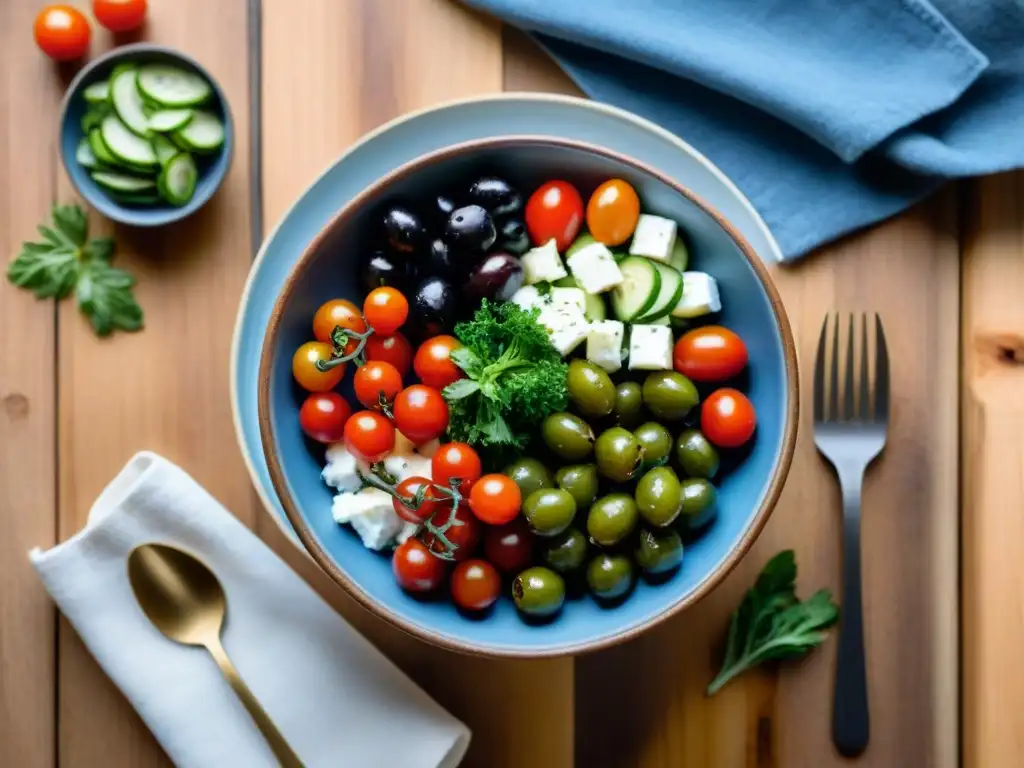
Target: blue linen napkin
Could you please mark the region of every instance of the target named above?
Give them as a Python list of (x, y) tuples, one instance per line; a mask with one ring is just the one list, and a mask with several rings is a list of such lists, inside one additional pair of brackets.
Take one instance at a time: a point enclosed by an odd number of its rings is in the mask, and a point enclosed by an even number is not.
[(951, 178), (990, 173), (1024, 166), (1024, 0), (507, 0), (463, 0), (533, 34), (588, 96), (633, 111), (673, 131), (717, 164), (751, 200), (775, 235), (787, 260), (796, 258), (826, 242), (901, 211)]

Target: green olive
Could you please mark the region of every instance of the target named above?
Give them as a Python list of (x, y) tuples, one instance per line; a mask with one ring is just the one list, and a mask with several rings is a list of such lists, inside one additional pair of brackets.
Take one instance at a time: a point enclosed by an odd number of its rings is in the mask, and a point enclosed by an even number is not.
[(560, 457), (569, 461), (578, 461), (587, 458), (593, 451), (595, 439), (593, 431), (587, 423), (577, 416), (564, 412), (558, 412), (549, 415), (545, 420), (542, 426), (542, 433), (545, 443)]
[(524, 613), (532, 616), (545, 617), (557, 613), (564, 603), (565, 595), (565, 582), (560, 575), (545, 567), (537, 566), (526, 569), (514, 579), (512, 587), (513, 598), (517, 608)]
[(598, 491), (598, 478), (596, 466), (592, 464), (579, 464), (566, 466), (556, 471), (555, 480), (557, 486), (569, 492), (576, 502), (578, 509), (587, 509), (595, 501)]
[(697, 526), (701, 525), (713, 516), (717, 494), (715, 487), (707, 480), (703, 478), (689, 478), (682, 481), (681, 485), (682, 505), (682, 516), (686, 518), (689, 526)]
[(655, 416), (669, 420), (682, 419), (698, 404), (699, 396), (695, 385), (687, 378), (678, 372), (670, 371), (658, 371), (648, 375), (643, 385), (642, 392), (643, 402)]
[(619, 555), (600, 554), (591, 561), (587, 569), (587, 581), (591, 591), (597, 597), (608, 600), (616, 599), (626, 594), (632, 585), (634, 573), (634, 568), (631, 560), (625, 556)]
[(522, 506), (522, 513), (532, 530), (539, 536), (555, 536), (563, 531), (570, 525), (577, 511), (576, 503), (570, 493), (562, 489), (549, 488), (535, 491), (527, 497)]
[(644, 461), (644, 449), (632, 433), (621, 427), (611, 427), (600, 434), (595, 443), (595, 458), (598, 470), (606, 477), (616, 482), (626, 482), (634, 476)]
[(662, 425), (656, 422), (648, 422), (636, 428), (633, 433), (637, 440), (644, 449), (644, 467), (651, 467), (659, 466), (666, 463), (672, 451), (672, 439), (668, 430)]
[(612, 413), (616, 399), (616, 389), (606, 371), (589, 361), (574, 359), (569, 363), (567, 375), (567, 386), (570, 397), (582, 414), (589, 417), (601, 417)]
[(521, 497), (525, 499), (536, 490), (554, 487), (552, 476), (548, 468), (535, 458), (521, 458), (505, 468), (503, 473), (514, 481), (520, 489)]
[(701, 478), (712, 479), (719, 469), (719, 455), (715, 448), (698, 429), (688, 429), (681, 433), (675, 442), (675, 455), (680, 467), (687, 476)]
[(640, 534), (639, 541), (635, 551), (635, 559), (639, 566), (646, 572), (650, 574), (662, 574), (674, 569), (681, 564), (683, 557), (683, 546), (681, 538), (678, 533), (673, 530), (657, 529), (644, 529)]
[(614, 410), (615, 422), (620, 426), (631, 428), (640, 421), (643, 409), (642, 387), (638, 382), (628, 381), (617, 384)]
[(590, 509), (587, 520), (587, 532), (596, 543), (602, 546), (613, 546), (621, 541), (633, 531), (637, 524), (639, 516), (637, 505), (631, 496), (621, 493), (613, 493), (598, 499)]
[(579, 530), (575, 528), (570, 528), (551, 540), (550, 544), (543, 550), (543, 561), (552, 569), (561, 573), (568, 573), (579, 569), (584, 563), (588, 550), (588, 544), (586, 536)]
[(638, 482), (634, 494), (640, 514), (652, 525), (662, 527), (666, 526), (673, 522), (682, 510), (682, 493), (680, 481), (674, 471), (667, 467), (657, 467), (648, 471)]

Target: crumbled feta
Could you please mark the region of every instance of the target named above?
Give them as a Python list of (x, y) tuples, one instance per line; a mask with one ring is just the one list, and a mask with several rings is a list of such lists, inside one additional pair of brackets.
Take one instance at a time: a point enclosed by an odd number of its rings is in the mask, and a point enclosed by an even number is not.
[(586, 339), (589, 329), (589, 324), (583, 311), (577, 305), (568, 303), (550, 303), (541, 310), (538, 320), (549, 332), (552, 345), (564, 356), (569, 354)]
[(524, 283), (530, 285), (541, 282), (552, 282), (568, 275), (557, 249), (556, 242), (553, 238), (545, 244), (527, 251), (521, 258), (524, 271)]
[(673, 335), (669, 326), (637, 324), (631, 326), (629, 354), (629, 369), (646, 370), (672, 370)]
[(586, 308), (586, 295), (585, 291), (579, 288), (559, 287), (553, 287), (546, 298), (547, 302), (542, 297), (542, 303), (549, 303), (553, 305), (565, 305), (577, 307), (581, 312), (585, 312)]
[(594, 243), (582, 248), (567, 259), (568, 266), (579, 286), (588, 293), (597, 294), (607, 291), (623, 282), (623, 275), (610, 250), (603, 243)]
[(622, 346), (624, 335), (624, 323), (613, 320), (590, 323), (587, 339), (586, 354), (587, 359), (610, 373), (620, 370), (622, 363)]
[(673, 221), (662, 217), (646, 214), (640, 214), (629, 250), (629, 254), (643, 256), (663, 262), (669, 261), (677, 235), (677, 224)]
[(343, 442), (330, 444), (326, 451), (326, 464), (321, 474), (324, 481), (327, 485), (339, 490), (356, 490), (361, 486), (360, 471), (364, 474), (369, 473), (369, 465), (357, 459), (347, 451)]
[(683, 293), (678, 303), (671, 313), (674, 316), (682, 318), (693, 318), (722, 310), (717, 281), (711, 276), (702, 272), (691, 271), (683, 273)]
[(537, 287), (530, 285), (526, 285), (517, 290), (511, 297), (511, 301), (525, 310), (529, 310), (544, 303), (544, 299)]
[(403, 530), (404, 522), (394, 511), (390, 494), (375, 488), (365, 488), (355, 493), (346, 492), (336, 495), (332, 504), (332, 514), (337, 523), (349, 523), (360, 537), (364, 545), (370, 549), (381, 550)]

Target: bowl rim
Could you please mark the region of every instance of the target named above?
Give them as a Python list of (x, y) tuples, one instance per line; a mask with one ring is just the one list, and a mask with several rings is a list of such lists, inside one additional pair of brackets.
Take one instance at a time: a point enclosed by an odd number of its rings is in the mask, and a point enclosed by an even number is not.
[[(794, 457), (799, 419), (799, 376), (795, 339), (780, 294), (763, 260), (735, 227), (695, 193), (646, 163), (590, 142), (553, 136), (524, 134), (475, 139), (446, 146), (419, 156), (386, 173), (343, 205), (310, 241), (283, 281), (268, 320), (260, 353), (257, 401), (260, 438), (271, 482), (286, 515), (308, 555), (363, 608), (407, 634), (439, 647), (464, 654), (493, 658), (555, 658), (577, 655), (612, 647), (636, 637), (698, 602), (726, 578), (755, 543), (779, 500)], [(614, 160), (657, 179), (704, 211), (730, 236), (750, 265), (767, 296), (782, 339), (788, 406), (785, 411), (781, 452), (768, 483), (768, 490), (735, 548), (686, 595), (681, 596), (643, 622), (595, 640), (533, 648), (491, 645), (479, 646), (452, 637), (405, 618), (371, 596), (335, 563), (307, 524), (292, 495), (277, 452), (270, 413), (270, 380), (274, 349), (284, 312), (298, 281), (329, 234), (353, 218), (365, 202), (399, 180), (438, 161), (474, 150), (526, 145), (554, 146), (583, 151)]]
[[(234, 157), (234, 120), (229, 101), (219, 82), (202, 63), (189, 54), (170, 46), (146, 42), (137, 42), (114, 48), (91, 60), (75, 74), (65, 91), (60, 104), (56, 145), (61, 164), (69, 181), (77, 194), (104, 217), (124, 225), (145, 228), (160, 227), (183, 220), (204, 207), (219, 189), (229, 173)], [(154, 221), (142, 221), (127, 217), (122, 212), (130, 210), (112, 200), (103, 200), (101, 205), (97, 205), (93, 196), (81, 188), (71, 170), (70, 161), (63, 149), (63, 134), (72, 101), (78, 94), (88, 78), (101, 68), (127, 56), (139, 54), (151, 53), (177, 60), (200, 73), (212, 86), (216, 99), (225, 118), (225, 140), (221, 151), (224, 155), (222, 171), (205, 197), (195, 196), (186, 205), (179, 208), (169, 208), (164, 216)]]

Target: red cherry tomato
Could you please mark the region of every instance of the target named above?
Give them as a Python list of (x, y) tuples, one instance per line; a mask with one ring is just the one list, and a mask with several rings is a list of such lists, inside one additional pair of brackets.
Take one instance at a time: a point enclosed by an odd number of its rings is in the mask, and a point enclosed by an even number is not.
[(443, 434), (448, 424), (449, 413), (447, 404), (440, 392), (424, 385), (412, 385), (401, 391), (395, 398), (392, 410), (396, 427), (415, 444), (420, 445), (438, 437)]
[[(473, 553), (479, 541), (482, 531), (481, 524), (465, 505), (460, 504), (453, 514), (451, 505), (442, 505), (441, 509), (435, 514), (432, 522), (433, 526), (441, 527), (454, 517), (455, 523), (445, 531), (444, 535), (456, 548), (452, 555), (454, 561), (462, 561), (468, 559)], [(423, 538), (424, 542), (431, 551), (441, 555), (447, 551), (445, 545), (431, 533), (426, 533)]]
[(471, 611), (481, 611), (491, 606), (497, 599), (500, 593), (500, 578), (494, 566), (484, 560), (475, 559), (462, 562), (455, 568), (450, 581), (450, 587), (453, 600), (458, 607)]
[(735, 389), (724, 388), (713, 392), (703, 403), (701, 411), (701, 429), (710, 442), (722, 448), (738, 448), (750, 439), (756, 429), (756, 416), (754, 407), (747, 397)]
[(489, 527), (485, 530), (483, 540), (484, 557), (504, 573), (517, 573), (527, 567), (531, 561), (534, 539), (534, 535), (530, 530), (525, 518), (519, 516), (502, 526)]
[(510, 522), (519, 514), (522, 502), (521, 493), (517, 484), (510, 478), (501, 474), (489, 474), (480, 478), (472, 487), (469, 497), (469, 504), (472, 511), (481, 521), (493, 525), (499, 525)]
[(554, 238), (559, 252), (564, 252), (576, 237), (583, 221), (583, 202), (579, 193), (570, 183), (563, 181), (550, 181), (538, 188), (528, 200), (525, 211), (525, 221), (531, 239), (536, 246), (542, 245)]
[(457, 339), (449, 335), (439, 335), (427, 340), (418, 349), (414, 357), (413, 366), (417, 375), (425, 385), (440, 390), (451, 383), (465, 377), (465, 373), (450, 359), (450, 353), (463, 345)]
[(412, 363), (413, 355), (411, 345), (402, 333), (396, 333), (390, 336), (373, 335), (368, 338), (364, 353), (367, 360), (377, 360), (391, 363), (399, 372), (403, 378), (409, 373)]
[(46, 7), (37, 15), (34, 25), (34, 37), (39, 48), (48, 56), (57, 61), (71, 61), (82, 57), (88, 51), (91, 33), (89, 23), (83, 14), (74, 7), (66, 5), (52, 5)]
[(356, 369), (353, 379), (353, 386), (357, 400), (366, 408), (377, 410), (381, 408), (381, 399), (390, 404), (403, 387), (402, 378), (397, 369), (389, 363), (380, 361), (369, 361)]
[(469, 444), (458, 442), (442, 444), (431, 459), (431, 475), (435, 483), (446, 487), (453, 478), (459, 478), (459, 490), (465, 496), (469, 493), (473, 485), (480, 477), (482, 473), (482, 465), (479, 455)]
[(124, 32), (136, 29), (143, 24), (147, 9), (147, 0), (93, 0), (93, 13), (99, 23), (112, 32)]
[(745, 344), (739, 336), (729, 329), (719, 326), (706, 326), (689, 331), (682, 335), (676, 343), (674, 349), (674, 364), (675, 370), (693, 380), (701, 382), (716, 382), (728, 379), (740, 373), (748, 363), (748, 354)]
[(409, 304), (404, 295), (395, 288), (388, 286), (382, 286), (371, 291), (364, 300), (363, 313), (367, 323), (373, 328), (375, 333), (385, 336), (389, 336), (395, 333), (406, 321), (409, 311)]
[(633, 187), (627, 182), (621, 179), (612, 179), (601, 184), (590, 198), (587, 206), (586, 219), (589, 232), (598, 241), (610, 246), (620, 245), (633, 234), (640, 214), (640, 201)]
[(411, 523), (421, 524), (431, 517), (439, 508), (445, 497), (433, 486), (432, 481), (423, 477), (413, 476), (401, 481), (396, 487), (396, 491), (405, 498), (414, 499), (420, 488), (424, 488), (424, 496), (419, 505), (414, 508), (405, 504), (397, 498), (392, 498), (393, 508), (398, 516)]
[(299, 420), (302, 430), (312, 439), (325, 444), (341, 441), (344, 436), (344, 427), (352, 412), (351, 407), (339, 394), (332, 392), (325, 393), (312, 393), (305, 400), (299, 411)]
[(392, 571), (401, 588), (411, 592), (423, 593), (435, 590), (443, 583), (446, 571), (444, 562), (430, 553), (426, 546), (416, 539), (410, 538), (396, 548), (392, 561)]
[(293, 376), (298, 384), (304, 389), (310, 392), (325, 392), (331, 390), (342, 380), (346, 365), (342, 363), (322, 373), (316, 366), (317, 362), (330, 360), (333, 355), (333, 349), (331, 345), (318, 342), (307, 342), (299, 347), (293, 356), (292, 365)]
[[(336, 327), (340, 327), (345, 331), (352, 331), (363, 334), (367, 329), (367, 325), (357, 306), (351, 302), (343, 299), (334, 299), (326, 302), (318, 308), (313, 320), (313, 330), (315, 338), (322, 343), (333, 344), (332, 335)], [(345, 346), (345, 354), (352, 354), (358, 346), (358, 339), (350, 338)]]
[(359, 411), (349, 418), (344, 428), (344, 441), (348, 452), (369, 463), (380, 461), (394, 449), (395, 441), (395, 426), (378, 411)]

